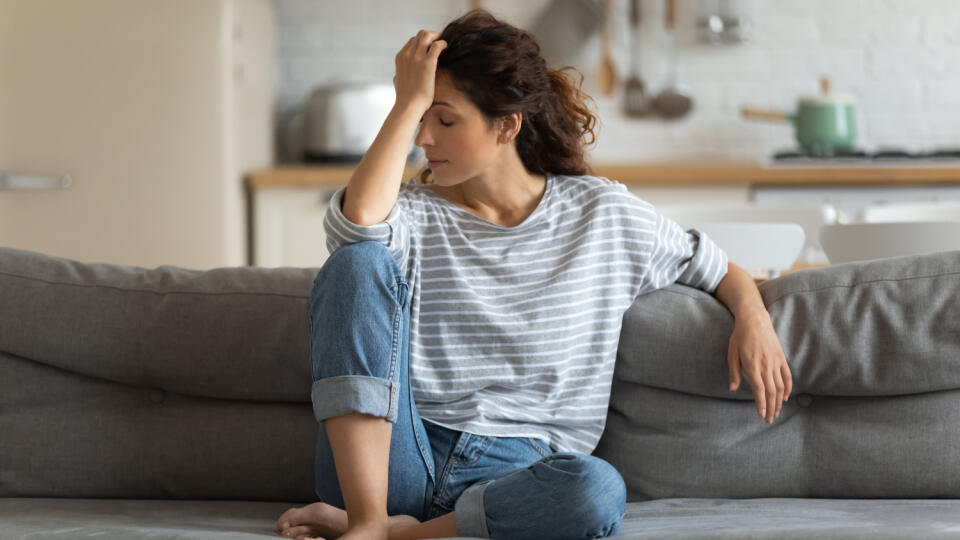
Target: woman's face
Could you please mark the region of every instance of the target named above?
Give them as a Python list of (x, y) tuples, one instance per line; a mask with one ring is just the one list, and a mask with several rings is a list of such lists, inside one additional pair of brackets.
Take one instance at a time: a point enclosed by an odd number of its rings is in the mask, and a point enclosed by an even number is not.
[(428, 166), (433, 171), (433, 181), (439, 186), (451, 186), (478, 176), (497, 160), (502, 146), (497, 143), (497, 131), (488, 127), (479, 109), (461, 92), (454, 87), (444, 75), (438, 74), (435, 83), (434, 104), (425, 112), (414, 143), (423, 148), (429, 162)]

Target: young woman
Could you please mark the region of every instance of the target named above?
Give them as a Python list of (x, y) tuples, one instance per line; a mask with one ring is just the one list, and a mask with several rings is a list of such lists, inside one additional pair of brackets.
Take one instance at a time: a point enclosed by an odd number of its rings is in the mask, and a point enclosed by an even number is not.
[[(614, 180), (588, 175), (582, 147), (596, 120), (583, 102), (583, 95), (562, 70), (548, 69), (533, 36), (476, 9), (449, 24), (441, 33), (420, 30), (396, 55), (396, 103), (346, 187), (335, 192), (324, 223), (331, 256), (315, 278), (310, 307), (314, 413), (320, 425), (316, 450), (316, 492), (321, 502), (286, 511), (277, 521), (278, 532), (289, 538), (423, 538), (465, 536), (500, 538), (594, 538), (616, 534), (624, 513), (626, 488), (615, 468), (591, 454), (603, 431), (623, 314), (638, 295), (678, 282), (714, 293), (736, 317), (728, 355), (732, 391), (740, 385), (741, 371), (749, 380), (760, 416), (772, 423), (791, 390), (791, 374), (754, 281), (700, 231), (685, 231)], [(417, 179), (400, 182), (412, 136), (429, 158), (429, 169)]]

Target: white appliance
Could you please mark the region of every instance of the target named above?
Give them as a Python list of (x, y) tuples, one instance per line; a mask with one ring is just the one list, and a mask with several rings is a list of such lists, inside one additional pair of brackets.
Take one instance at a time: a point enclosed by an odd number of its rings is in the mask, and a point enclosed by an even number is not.
[(0, 245), (80, 260), (152, 267), (166, 264), (198, 269), (247, 264), (247, 229), (242, 176), (249, 170), (270, 167), (273, 162), (275, 19), (271, 0), (172, 0), (141, 2), (125, 0), (0, 0)]

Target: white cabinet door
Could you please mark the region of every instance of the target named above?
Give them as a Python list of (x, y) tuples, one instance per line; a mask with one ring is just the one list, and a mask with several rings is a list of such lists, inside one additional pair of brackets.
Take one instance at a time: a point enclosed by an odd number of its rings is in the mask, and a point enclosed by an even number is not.
[(328, 256), (323, 221), (330, 200), (335, 190), (322, 188), (271, 188), (256, 190), (253, 195), (254, 251), (253, 265), (264, 267), (281, 267), (320, 268)]

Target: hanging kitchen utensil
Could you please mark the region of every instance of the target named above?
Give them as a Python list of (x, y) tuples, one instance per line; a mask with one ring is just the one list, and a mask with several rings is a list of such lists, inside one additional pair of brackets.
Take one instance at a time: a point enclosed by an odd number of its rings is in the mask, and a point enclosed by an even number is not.
[(838, 152), (853, 149), (856, 141), (857, 131), (855, 99), (852, 95), (832, 92), (829, 79), (821, 77), (821, 96), (799, 97), (796, 113), (792, 113), (747, 107), (743, 107), (741, 111), (743, 118), (789, 122), (794, 125), (796, 142), (803, 148), (813, 154), (830, 156)]
[(675, 0), (666, 0), (665, 18), (668, 60), (668, 75), (666, 88), (655, 97), (652, 105), (657, 114), (664, 119), (676, 119), (684, 116), (692, 109), (692, 99), (676, 84), (676, 75), (677, 53), (675, 27)]
[(649, 100), (645, 92), (645, 86), (637, 66), (638, 60), (637, 48), (639, 43), (640, 0), (630, 0), (630, 42), (631, 46), (629, 58), (630, 62), (630, 75), (625, 84), (624, 102), (625, 104), (624, 111), (627, 116), (636, 117), (644, 117), (649, 115), (651, 111)]
[(598, 88), (600, 93), (608, 96), (613, 94), (617, 79), (616, 70), (616, 66), (612, 58), (611, 41), (613, 18), (612, 0), (604, 0), (605, 17), (606, 21), (603, 26), (602, 47), (602, 56), (600, 64), (598, 68)]

